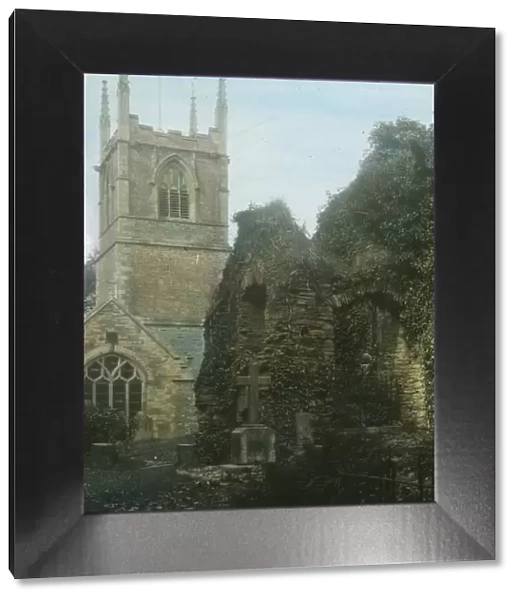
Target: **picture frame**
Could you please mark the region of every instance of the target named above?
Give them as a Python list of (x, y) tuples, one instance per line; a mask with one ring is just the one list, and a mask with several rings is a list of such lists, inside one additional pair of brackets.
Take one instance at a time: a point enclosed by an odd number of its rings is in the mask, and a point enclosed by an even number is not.
[[(495, 29), (75, 12), (16, 10), (10, 18), (10, 193), (11, 259), (10, 520), (10, 570), (15, 578), (23, 578), (300, 567), (343, 566), (495, 559)], [(268, 77), (429, 83), (434, 84), (435, 160), (435, 503), (423, 504), (135, 514), (83, 515), (82, 381), (83, 369), (83, 201), (83, 77), (85, 73)]]

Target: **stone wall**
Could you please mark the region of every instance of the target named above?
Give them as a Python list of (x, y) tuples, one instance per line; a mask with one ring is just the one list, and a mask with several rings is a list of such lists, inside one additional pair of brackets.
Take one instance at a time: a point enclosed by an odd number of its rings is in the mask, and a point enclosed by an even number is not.
[(234, 428), (246, 422), (247, 410), (247, 388), (235, 385), (236, 377), (247, 374), (249, 361), (256, 358), (260, 365), (260, 374), (270, 376), (270, 384), (259, 388), (259, 422), (275, 430), (280, 460), (288, 456), (296, 444), (296, 430), (295, 421), (297, 412), (311, 412), (314, 416), (315, 436), (325, 435), (333, 425), (330, 413), (331, 370), (333, 361), (333, 320), (332, 309), (326, 298), (320, 291), (303, 286), (295, 289), (265, 287), (265, 305), (251, 303), (251, 289), (241, 289), (238, 284), (233, 297), (222, 301), (205, 326), (206, 340), (204, 359), (196, 386), (197, 402), (201, 415), (200, 424), (201, 446), (213, 444), (212, 437), (221, 445), (222, 455), (213, 458), (216, 462), (229, 460), (230, 434)]
[[(117, 213), (108, 228), (101, 232), (98, 265), (98, 296), (99, 304), (114, 296), (129, 312), (139, 317), (201, 323), (205, 315), (226, 259), (228, 234), (227, 177), (228, 159), (218, 153), (218, 140), (212, 135), (199, 135), (194, 138), (184, 136), (179, 132), (161, 132), (140, 124), (136, 115), (130, 116), (130, 140), (128, 158), (129, 193), (126, 211), (122, 202), (117, 202)], [(158, 218), (158, 204), (155, 178), (162, 164), (171, 158), (179, 162), (186, 174), (192, 206), (190, 220)], [(101, 169), (109, 167), (117, 157), (121, 143), (116, 140), (109, 147)]]
[[(333, 359), (333, 313), (327, 297), (327, 286), (300, 276), (292, 285), (271, 290), (267, 303), (265, 335), (259, 356), (265, 372), (270, 374), (272, 384), (261, 392), (260, 413), (261, 421), (275, 430), (278, 435), (278, 441), (288, 451), (296, 445), (296, 432), (295, 421), (297, 412), (307, 412), (313, 415), (314, 434), (317, 439), (325, 435), (332, 425), (330, 421), (330, 396)], [(237, 364), (244, 367), (242, 358), (238, 358)], [(245, 352), (238, 350), (240, 356), (246, 356)]]
[(121, 264), (131, 265), (121, 286), (121, 293), (126, 295), (128, 308), (132, 314), (147, 318), (201, 323), (205, 315), (218, 282), (227, 253), (220, 250), (213, 251), (184, 248), (148, 245), (126, 245), (120, 247), (120, 252), (126, 254)]
[[(193, 434), (197, 429), (197, 422), (194, 408), (193, 389), (194, 374), (189, 365), (180, 354), (173, 354), (161, 344), (160, 340), (148, 331), (117, 306), (113, 301), (94, 311), (85, 322), (85, 343), (84, 350), (86, 363), (101, 355), (113, 352), (126, 357), (138, 367), (144, 378), (144, 413), (152, 419), (154, 437), (180, 437)], [(106, 343), (106, 332), (116, 331), (118, 338), (118, 342), (113, 349)]]
[(164, 146), (164, 139), (158, 139), (159, 146), (137, 142), (132, 143), (130, 151), (130, 215), (146, 217), (158, 217), (156, 196), (154, 192), (154, 181), (156, 170), (163, 162), (172, 157), (177, 158), (194, 180), (189, 192), (196, 202), (195, 213), (197, 222), (227, 224), (226, 219), (222, 222), (221, 217), (219, 191), (221, 187), (227, 185), (226, 180), (227, 160), (223, 164), (218, 154), (203, 153), (194, 148), (190, 150), (172, 146)]
[(119, 216), (101, 237), (99, 250), (101, 254), (111, 248), (117, 240), (126, 242), (175, 245), (181, 247), (210, 248), (227, 249), (227, 225), (199, 223), (179, 220), (159, 220), (154, 218), (136, 217), (132, 215)]
[(422, 359), (408, 345), (405, 334), (398, 318), (366, 301), (366, 302), (337, 307), (335, 311), (335, 396), (336, 404), (346, 420), (344, 424), (351, 427), (357, 425), (375, 426), (397, 423), (413, 428), (426, 426), (425, 387)]
[(96, 267), (96, 301), (98, 305), (104, 304), (108, 300), (116, 294), (116, 256), (117, 248), (113, 245), (109, 250), (104, 253), (100, 260), (98, 260)]
[(378, 311), (379, 327), (379, 361), (378, 370), (379, 376), (389, 384), (398, 386), (397, 394), (400, 407), (400, 417), (403, 424), (422, 428), (426, 426), (425, 385), (425, 377), (422, 358), (409, 347), (402, 327), (399, 322), (388, 314)]
[[(186, 137), (179, 131), (159, 131), (140, 123), (137, 115), (129, 115), (128, 122), (113, 135), (105, 149), (99, 165), (100, 181), (100, 224), (99, 257), (97, 261), (97, 307), (85, 322), (85, 352), (87, 358), (106, 349), (105, 331), (115, 331), (119, 337), (120, 350), (129, 353), (147, 373), (145, 390), (146, 412), (154, 420), (154, 436), (167, 437), (189, 434), (196, 430), (193, 408), (193, 382), (200, 368), (203, 350), (202, 322), (205, 317), (228, 254), (228, 157), (222, 153), (222, 132), (211, 128), (207, 134)], [(162, 169), (170, 161), (182, 169), (189, 196), (189, 219), (160, 218), (157, 186), (163, 173)], [(109, 215), (106, 209), (107, 197), (104, 186), (108, 175), (113, 185)]]
[(295, 416), (297, 412), (311, 412), (315, 417), (316, 437), (323, 435), (330, 425), (330, 391), (333, 360), (333, 311), (330, 301), (326, 270), (309, 252), (311, 242), (293, 221), (283, 205), (279, 204), (251, 210), (252, 224), (239, 227), (238, 238), (224, 271), (221, 283), (213, 299), (211, 310), (205, 323), (205, 345), (204, 358), (195, 387), (200, 427), (199, 446), (202, 459), (211, 462), (229, 461), (231, 433), (234, 428), (246, 422), (247, 391), (236, 384), (237, 376), (247, 375), (250, 361), (255, 360), (259, 363), (260, 376), (270, 376), (270, 384), (260, 387), (259, 402), (259, 422), (275, 430), (278, 460), (284, 461), (296, 444)]
[(116, 157), (115, 152), (111, 151), (107, 156), (99, 170), (99, 230), (101, 233), (106, 230), (116, 217), (115, 187), (117, 175), (116, 166)]

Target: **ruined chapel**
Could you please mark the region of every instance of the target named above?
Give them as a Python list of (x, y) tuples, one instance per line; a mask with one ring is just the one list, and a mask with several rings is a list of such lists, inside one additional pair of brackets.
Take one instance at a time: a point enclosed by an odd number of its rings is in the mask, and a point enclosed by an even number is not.
[[(235, 215), (238, 233), (205, 321), (205, 349), (203, 362), (195, 386), (199, 423), (198, 447), (201, 459), (212, 464), (225, 463), (233, 454), (232, 441), (234, 432), (261, 424), (275, 434), (276, 461), (289, 460), (306, 441), (325, 447), (335, 446), (340, 436), (390, 427), (392, 444), (396, 441), (393, 429), (423, 431), (428, 429), (425, 395), (425, 375), (421, 359), (409, 346), (397, 315), (378, 302), (376, 294), (356, 296), (337, 273), (336, 267), (297, 223), (284, 201), (275, 201), (265, 206), (252, 207)], [(257, 364), (258, 399), (251, 416), (250, 364)]]

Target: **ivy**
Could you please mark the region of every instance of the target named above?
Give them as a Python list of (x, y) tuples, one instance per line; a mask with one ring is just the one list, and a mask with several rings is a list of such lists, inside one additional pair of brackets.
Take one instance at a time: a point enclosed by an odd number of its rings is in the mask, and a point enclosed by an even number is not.
[[(268, 311), (275, 326), (267, 330), (257, 357), (272, 379), (267, 393), (261, 394), (261, 421), (275, 430), (281, 450), (293, 447), (295, 434), (294, 417), (297, 411), (313, 412), (323, 436), (336, 427), (355, 424), (381, 424), (399, 419), (391, 412), (403, 392), (398, 380), (381, 380), (374, 371), (367, 373), (358, 360), (364, 351), (376, 356), (377, 348), (371, 345), (370, 316), (374, 310), (386, 312), (401, 324), (412, 352), (421, 360), (426, 374), (426, 391), (431, 425), (433, 400), (433, 295), (432, 128), (411, 120), (401, 119), (394, 123), (377, 123), (370, 135), (370, 147), (361, 163), (357, 177), (348, 187), (329, 197), (327, 204), (318, 216), (318, 228), (313, 240), (295, 221), (286, 203), (276, 200), (264, 206), (253, 205), (233, 216), (239, 231), (205, 323), (205, 355), (195, 387), (196, 400), (201, 416), (199, 448), (207, 463), (229, 459), (231, 430), (238, 424), (236, 406), (240, 391), (235, 384), (236, 376), (245, 372), (254, 352), (242, 343), (239, 313), (246, 276), (250, 276), (268, 290)], [(315, 337), (306, 341), (301, 332), (323, 317), (318, 311), (334, 296), (340, 296), (346, 317), (337, 306), (331, 324), (335, 346), (327, 353)]]
[[(246, 372), (251, 359), (255, 356), (272, 380), (267, 393), (261, 393), (261, 421), (273, 428), (280, 448), (295, 444), (295, 412), (308, 411), (326, 404), (333, 376), (333, 364), (320, 347), (306, 340), (303, 332), (308, 329), (307, 319), (319, 319), (319, 314), (310, 314), (307, 306), (297, 307), (302, 293), (316, 299), (316, 306), (325, 299), (325, 289), (332, 272), (328, 264), (318, 256), (308, 235), (295, 221), (284, 201), (276, 200), (265, 206), (251, 206), (246, 210), (236, 214), (233, 218), (238, 225), (238, 234), (208, 315), (205, 326), (205, 353), (195, 390), (201, 421), (198, 444), (200, 456), (207, 462), (229, 459), (231, 430), (238, 425), (236, 404), (241, 390), (235, 385), (236, 376)], [(269, 292), (268, 313), (276, 315), (271, 321), (276, 326), (266, 329), (261, 351), (257, 354), (245, 345), (240, 335), (240, 309), (243, 291), (243, 278), (252, 273)]]
[(318, 216), (318, 229), (315, 237), (318, 248), (337, 269), (336, 290), (354, 300), (361, 300), (391, 312), (403, 325), (406, 337), (413, 350), (421, 359), (426, 375), (426, 390), (429, 421), (432, 426), (433, 412), (433, 382), (434, 360), (433, 307), (433, 129), (415, 121), (400, 119), (395, 122), (383, 122), (376, 125), (369, 136), (370, 148), (361, 163), (357, 176), (347, 188), (328, 198), (328, 203)]

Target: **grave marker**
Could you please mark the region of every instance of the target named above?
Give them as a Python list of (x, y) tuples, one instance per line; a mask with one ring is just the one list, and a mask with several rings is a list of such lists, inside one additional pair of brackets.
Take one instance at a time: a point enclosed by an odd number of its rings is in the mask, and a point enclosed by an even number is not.
[(260, 386), (266, 386), (270, 384), (271, 380), (270, 376), (260, 375), (259, 372), (259, 365), (256, 361), (252, 361), (249, 365), (249, 371), (247, 376), (238, 376), (236, 380), (237, 385), (242, 386), (246, 386), (248, 389), (248, 407), (247, 424), (255, 424), (259, 423), (259, 390)]
[(248, 387), (248, 407), (246, 423), (232, 431), (231, 446), (232, 459), (235, 464), (244, 465), (271, 463), (275, 462), (275, 434), (272, 429), (259, 423), (259, 388), (270, 384), (271, 380), (269, 376), (259, 374), (259, 364), (255, 361), (251, 361), (247, 376), (238, 376), (236, 380), (237, 385)]

